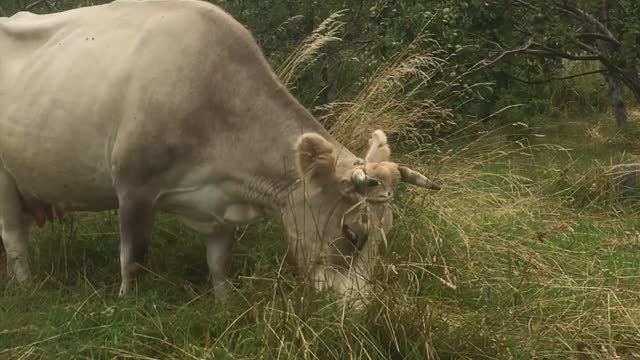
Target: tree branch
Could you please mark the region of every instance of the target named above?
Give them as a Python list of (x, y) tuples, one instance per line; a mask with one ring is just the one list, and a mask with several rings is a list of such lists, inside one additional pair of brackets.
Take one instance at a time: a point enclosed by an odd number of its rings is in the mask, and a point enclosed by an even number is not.
[(499, 43), (486, 37), (476, 33), (470, 32), (469, 34), (478, 38), (484, 41), (493, 45), (497, 48), (502, 51), (504, 50), (504, 46), (503, 46)]
[(605, 58), (602, 52), (590, 45), (585, 43), (584, 42), (577, 39), (573, 39), (579, 47), (586, 51), (599, 56), (603, 58), (604, 59)]
[(596, 27), (600, 33), (607, 37), (612, 41), (619, 43), (619, 42), (613, 33), (611, 33), (607, 27), (600, 21), (590, 14), (572, 5), (570, 5), (565, 2), (561, 3), (556, 3), (558, 7), (572, 14), (578, 18), (580, 18)]
[(593, 55), (585, 56), (577, 56), (565, 53), (555, 52), (550, 52), (543, 50), (528, 49), (523, 53), (544, 57), (558, 57), (576, 61), (598, 61), (602, 60), (600, 56)]
[(538, 80), (530, 81), (518, 78), (514, 76), (507, 74), (508, 77), (519, 82), (524, 83), (530, 85), (539, 84), (548, 82), (566, 80), (596, 74), (605, 73), (608, 71), (604, 69), (599, 69), (601, 70), (596, 70), (567, 76), (550, 78)]
[(48, 11), (51, 12), (53, 11), (52, 5), (50, 4), (48, 0), (44, 0), (44, 3), (47, 8)]
[(24, 10), (27, 11), (28, 11), (34, 8), (44, 2), (44, 0), (38, 0), (32, 3), (28, 3), (30, 4), (26, 5)]
[(478, 62), (471, 67), (464, 75), (465, 76), (480, 70), (494, 64), (506, 56), (511, 54), (522, 53), (545, 57), (558, 57), (576, 61), (596, 61), (607, 62), (607, 59), (600, 54), (582, 56), (574, 55), (536, 43), (529, 40), (526, 44), (518, 48), (508, 49), (504, 50), (498, 55), (491, 59), (485, 59)]
[(536, 43), (531, 43), (530, 46), (524, 49), (523, 52), (534, 55), (546, 57), (558, 57), (576, 61), (593, 61), (595, 60), (602, 61), (603, 57), (600, 53), (596, 52), (597, 55), (574, 55)]
[(484, 59), (478, 62), (472, 66), (469, 70), (465, 72), (464, 76), (468, 75), (494, 64), (500, 60), (504, 57), (508, 55), (525, 51), (531, 46), (531, 41), (528, 41), (525, 45), (519, 48), (504, 50), (498, 55), (491, 59)]
[(523, 0), (513, 0), (514, 3), (522, 5), (528, 8), (533, 10), (537, 11), (541, 10), (539, 8)]
[(605, 35), (598, 33), (581, 33), (576, 35), (577, 38), (593, 39), (605, 41), (613, 44), (620, 47), (621, 43), (620, 42)]
[(623, 73), (623, 69), (616, 65), (609, 57), (605, 56), (602, 52), (595, 48), (576, 39), (574, 39), (577, 45), (583, 49), (583, 50), (591, 52), (599, 55), (599, 61), (609, 70), (613, 73)]

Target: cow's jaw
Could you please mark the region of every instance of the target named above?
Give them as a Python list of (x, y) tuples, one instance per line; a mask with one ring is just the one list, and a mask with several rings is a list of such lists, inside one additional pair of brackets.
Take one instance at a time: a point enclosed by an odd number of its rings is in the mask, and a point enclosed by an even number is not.
[(340, 229), (341, 217), (345, 210), (350, 207), (350, 202), (346, 201), (340, 194), (332, 194), (327, 190), (308, 188), (299, 185), (291, 191), (288, 207), (283, 210), (283, 220), (289, 241), (289, 254), (295, 262), (301, 274), (307, 276), (316, 290), (330, 289), (350, 300), (361, 299), (370, 292), (370, 278), (372, 266), (369, 260), (374, 258), (370, 252), (376, 248), (374, 243), (367, 241), (362, 249), (344, 258), (336, 255), (330, 243), (340, 240), (342, 233)]
[(314, 266), (311, 274), (311, 278), (314, 288), (319, 291), (326, 289), (333, 289), (339, 294), (349, 298), (359, 298), (366, 297), (370, 291), (370, 271), (369, 264), (365, 264), (360, 258), (347, 269), (340, 269), (324, 264)]

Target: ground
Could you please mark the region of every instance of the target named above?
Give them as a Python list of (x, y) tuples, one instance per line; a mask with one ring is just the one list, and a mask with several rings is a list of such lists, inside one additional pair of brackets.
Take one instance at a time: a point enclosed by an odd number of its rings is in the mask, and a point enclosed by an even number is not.
[(405, 160), (427, 164), (424, 170), (444, 184), (443, 191), (436, 193), (405, 187), (396, 200), (396, 225), (388, 239), (388, 246), (381, 245), (381, 258), (373, 301), (360, 312), (347, 311), (332, 293), (313, 293), (284, 261), (285, 238), (278, 223), (266, 220), (239, 230), (239, 239), (233, 266), (237, 289), (232, 302), (224, 307), (215, 302), (207, 282), (203, 239), (166, 216), (158, 219), (146, 271), (132, 298), (117, 300), (119, 277), (117, 223), (114, 214), (74, 214), (61, 223), (36, 230), (31, 263), (35, 278), (28, 286), (3, 285), (0, 301), (0, 358), (35, 358), (248, 359), (631, 359), (640, 357), (640, 223), (635, 193), (620, 194), (613, 191), (605, 171), (608, 165), (632, 160), (640, 149), (633, 125), (622, 133), (609, 125), (611, 116), (603, 115), (585, 119), (561, 117), (543, 129), (512, 124), (500, 129), (478, 129), (473, 140), (452, 138), (424, 159), (413, 156)]

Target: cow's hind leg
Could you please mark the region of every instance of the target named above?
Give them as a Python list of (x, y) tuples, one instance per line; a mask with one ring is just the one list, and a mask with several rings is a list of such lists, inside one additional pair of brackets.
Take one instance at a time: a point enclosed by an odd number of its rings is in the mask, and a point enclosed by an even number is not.
[(120, 237), (121, 241), (120, 248), (121, 275), (122, 279), (119, 296), (125, 296), (130, 292), (135, 276), (139, 269), (139, 265), (143, 263), (148, 244), (151, 234), (154, 216), (154, 204), (153, 197), (134, 191), (118, 191), (119, 205), (119, 215)]
[(28, 241), (30, 224), (26, 216), (24, 215), (19, 193), (12, 177), (4, 170), (0, 168), (0, 235), (6, 252), (7, 270), (9, 278), (13, 277), (20, 282), (27, 280), (30, 276), (29, 272), (28, 257)]
[(211, 280), (216, 298), (222, 301), (226, 301), (229, 284), (228, 279), (230, 273), (235, 229), (235, 225), (220, 225), (208, 236), (207, 247), (207, 259)]

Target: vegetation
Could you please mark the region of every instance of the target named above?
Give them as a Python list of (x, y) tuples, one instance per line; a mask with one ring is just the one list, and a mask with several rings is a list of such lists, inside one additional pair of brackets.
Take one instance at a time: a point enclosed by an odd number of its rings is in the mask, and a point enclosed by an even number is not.
[[(445, 7), (443, 18), (450, 25), (458, 20), (462, 25), (452, 27), (454, 33), (461, 30), (465, 36), (471, 35), (471, 44), (484, 44), (503, 55), (535, 56), (543, 59), (532, 63), (543, 68), (545, 73), (528, 74), (524, 79), (515, 77), (521, 75), (511, 67), (507, 71), (512, 79), (528, 84), (544, 81), (540, 77), (548, 79), (558, 78), (563, 79), (585, 75), (602, 74), (608, 83), (618, 125), (625, 125), (626, 119), (623, 85), (635, 96), (636, 100), (640, 100), (640, 79), (637, 68), (640, 26), (634, 22), (627, 20), (640, 15), (640, 7), (636, 1), (589, 1), (545, 0), (533, 2), (523, 0), (511, 1), (502, 0), (485, 2), (462, 2), (458, 8), (453, 10)], [(599, 69), (558, 77), (557, 69), (563, 68), (557, 62), (561, 59), (574, 62), (594, 61), (600, 65)], [(455, 6), (456, 2), (451, 2), (451, 6)]]
[[(553, 10), (566, 5), (596, 14), (605, 2), (445, 1), (322, 1), (271, 0), (261, 1), (217, 1), (253, 31), (274, 67), (292, 90), (340, 140), (359, 151), (372, 129), (383, 128), (391, 135), (394, 153), (408, 163), (417, 164), (446, 187), (436, 194), (406, 187), (395, 198), (396, 223), (381, 251), (372, 301), (359, 312), (348, 310), (334, 293), (312, 291), (283, 259), (287, 246), (279, 223), (268, 219), (239, 230), (233, 266), (237, 289), (232, 303), (222, 306), (214, 301), (208, 282), (203, 239), (166, 215), (157, 221), (147, 265), (135, 296), (120, 301), (116, 298), (119, 282), (117, 219), (113, 214), (78, 214), (36, 230), (31, 260), (36, 279), (29, 287), (3, 286), (0, 301), (0, 358), (279, 359), (633, 359), (640, 357), (640, 248), (638, 191), (617, 192), (606, 170), (613, 164), (637, 161), (640, 112), (627, 105), (628, 124), (620, 129), (611, 119), (610, 83), (600, 73), (618, 77), (600, 59), (576, 62), (527, 53), (545, 47), (576, 56), (593, 56), (570, 44), (585, 29), (578, 17)], [(611, 31), (623, 42), (628, 63), (635, 64), (639, 44), (633, 39), (635, 2), (616, 1), (609, 5)], [(46, 0), (31, 3), (34, 11), (73, 7), (71, 2)], [(17, 0), (0, 0), (1, 7), (7, 15), (30, 5)], [(515, 29), (517, 25), (542, 36), (531, 40)], [(632, 90), (623, 99), (635, 101)], [(568, 77), (562, 81), (538, 81)]]

